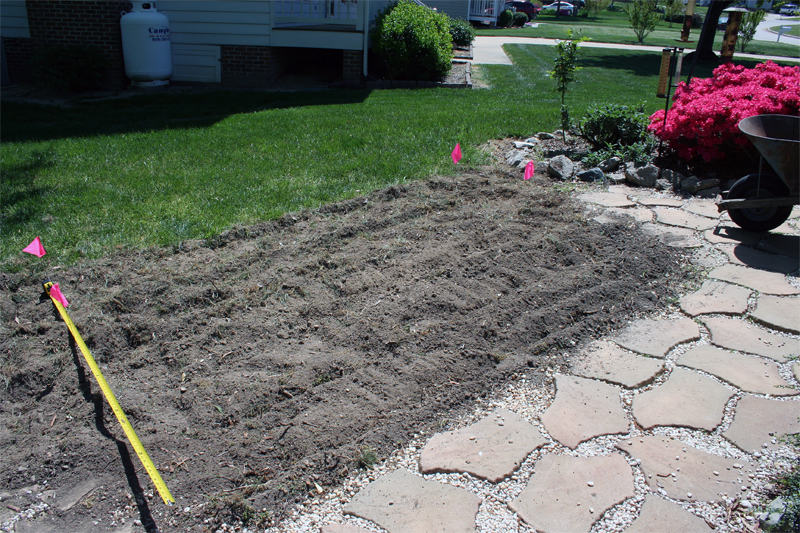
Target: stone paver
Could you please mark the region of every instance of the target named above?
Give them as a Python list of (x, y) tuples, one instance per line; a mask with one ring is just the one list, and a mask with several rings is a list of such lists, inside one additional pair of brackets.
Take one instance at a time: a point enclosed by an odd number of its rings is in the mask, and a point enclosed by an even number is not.
[(800, 355), (800, 340), (789, 338), (768, 332), (743, 320), (724, 318), (700, 317), (711, 333), (711, 342), (720, 347), (749, 353), (771, 358), (781, 362), (786, 361), (788, 357)]
[(425, 533), (435, 531), (470, 533), (475, 531), (475, 519), (481, 501), (479, 497), (463, 489), (423, 479), (401, 468), (376, 480), (365, 487), (345, 506), (344, 513), (373, 521), (391, 533)]
[(329, 524), (321, 528), (321, 533), (372, 533), (368, 530), (364, 529), (360, 527), (349, 524)]
[(650, 356), (662, 358), (676, 345), (696, 340), (700, 338), (699, 328), (693, 320), (686, 318), (668, 320), (639, 320), (632, 323), (611, 339), (621, 346), (630, 350)]
[(641, 226), (642, 231), (647, 235), (657, 238), (667, 246), (679, 248), (697, 248), (703, 245), (695, 236), (693, 231), (685, 228), (673, 227), (652, 223), (646, 223)]
[(541, 417), (542, 423), (553, 438), (570, 448), (574, 449), (582, 442), (600, 435), (628, 432), (629, 426), (628, 419), (621, 405), (619, 388), (602, 382), (573, 376), (556, 375), (555, 379), (556, 393), (555, 400)]
[(786, 256), (773, 254), (765, 252), (746, 246), (738, 245), (740, 246), (720, 246), (719, 249), (724, 252), (732, 263), (757, 269), (778, 272), (785, 274), (791, 273), (797, 271), (800, 266), (800, 261), (796, 258), (791, 258)]
[(742, 229), (737, 226), (719, 226), (705, 232), (704, 236), (706, 240), (713, 244), (732, 244), (736, 245), (741, 244), (748, 246), (755, 246), (762, 240), (762, 234), (747, 231)]
[(535, 472), (521, 494), (509, 504), (510, 508), (536, 530), (548, 533), (577, 533), (590, 531), (592, 525), (604, 511), (634, 495), (633, 478), (631, 468), (623, 456), (618, 454), (607, 456), (585, 457), (556, 456), (548, 454), (535, 464)]
[(788, 220), (782, 224), (778, 227), (770, 231), (776, 233), (791, 235), (798, 235), (798, 231)]
[(644, 223), (645, 222), (652, 222), (654, 218), (654, 214), (651, 209), (635, 208), (628, 209), (612, 208), (607, 210), (607, 211), (616, 216), (629, 216), (638, 222)]
[(762, 295), (758, 298), (755, 309), (751, 314), (753, 319), (773, 329), (794, 333), (800, 333), (800, 298), (796, 297), (783, 297)]
[(780, 375), (777, 363), (753, 356), (736, 353), (705, 345), (692, 348), (680, 356), (677, 364), (705, 371), (725, 381), (746, 392), (761, 394), (769, 394), (779, 396), (800, 394), (800, 390), (788, 388), (788, 384)]
[(800, 381), (800, 362), (798, 362), (794, 364), (792, 368), (794, 376), (797, 381)]
[(663, 370), (663, 360), (634, 355), (602, 341), (595, 341), (587, 348), (585, 353), (573, 363), (572, 373), (582, 377), (599, 379), (621, 385), (627, 388), (638, 388), (648, 383), (659, 373)]
[(629, 454), (636, 459), (641, 460), (641, 466), (650, 488), (671, 498), (679, 500), (722, 501), (722, 494), (738, 495), (742, 492), (741, 487), (747, 483), (749, 471), (752, 467), (748, 461), (727, 459), (701, 451), (685, 443), (668, 437), (658, 436), (644, 436), (618, 442), (617, 448)]
[(70, 489), (63, 491), (59, 496), (56, 503), (57, 508), (61, 511), (68, 511), (83, 498), (101, 484), (97, 478), (89, 478)]
[(693, 230), (707, 230), (716, 226), (718, 221), (703, 217), (696, 216), (681, 210), (673, 209), (654, 209), (657, 221), (662, 224), (687, 228)]
[(759, 249), (772, 253), (794, 257), (800, 257), (800, 236), (792, 235), (783, 235), (772, 233), (768, 233), (758, 246)]
[(491, 482), (497, 482), (512, 474), (532, 451), (546, 443), (539, 430), (517, 414), (504, 409), (499, 409), (475, 424), (456, 431), (451, 431), (435, 435), (422, 450), (420, 458), (420, 471), (424, 474), (439, 472), (449, 473), (466, 472)]
[(586, 202), (608, 207), (634, 207), (636, 204), (629, 199), (627, 195), (619, 193), (592, 192), (580, 195), (579, 198)]
[(646, 429), (658, 426), (680, 426), (711, 431), (721, 423), (726, 403), (734, 395), (731, 390), (709, 378), (683, 368), (676, 367), (666, 382), (648, 391), (634, 396), (633, 405), (633, 414), (638, 423)]
[(759, 451), (763, 446), (774, 449), (780, 444), (777, 440), (782, 435), (800, 432), (800, 401), (792, 400), (773, 400), (751, 396), (744, 396), (737, 404), (733, 422), (723, 435), (744, 451), (749, 452)]
[(680, 207), (684, 204), (683, 200), (672, 198), (666, 198), (646, 197), (638, 199), (638, 203), (645, 206), (675, 207)]
[(744, 314), (748, 306), (748, 299), (752, 292), (746, 288), (731, 284), (717, 281), (705, 281), (698, 291), (680, 299), (681, 310), (691, 316), (697, 316), (701, 314)]
[(700, 533), (713, 531), (703, 519), (682, 508), (681, 506), (651, 494), (646, 496), (638, 517), (624, 533)]
[(720, 218), (720, 214), (715, 203), (710, 200), (704, 200), (696, 199), (688, 202), (683, 208), (686, 211), (703, 217), (707, 217), (716, 220)]
[(737, 265), (724, 265), (715, 269), (708, 274), (710, 278), (733, 283), (745, 286), (766, 294), (779, 295), (793, 295), (800, 294), (800, 290), (789, 284), (784, 275), (779, 273), (762, 271)]

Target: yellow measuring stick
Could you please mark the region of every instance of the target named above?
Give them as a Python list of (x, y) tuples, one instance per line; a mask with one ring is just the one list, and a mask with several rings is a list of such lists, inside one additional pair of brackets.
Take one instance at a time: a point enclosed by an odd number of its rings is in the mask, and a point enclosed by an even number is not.
[(137, 436), (113, 393), (77, 329), (62, 304), (50, 295), (50, 289), (54, 284), (48, 281), (44, 285), (45, 290), (50, 297), (73, 336), (107, 400), (126, 435), (166, 505), (171, 505), (175, 503), (174, 499), (160, 475)]

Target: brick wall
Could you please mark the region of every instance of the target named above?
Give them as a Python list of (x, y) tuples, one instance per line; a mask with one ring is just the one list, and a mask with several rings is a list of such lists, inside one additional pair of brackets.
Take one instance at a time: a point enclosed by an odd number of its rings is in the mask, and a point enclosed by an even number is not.
[(124, 67), (120, 27), (120, 13), (130, 9), (130, 3), (113, 0), (28, 0), (26, 3), (30, 34), (30, 39), (3, 39), (11, 83), (23, 83), (33, 81), (29, 72), (29, 63), (32, 55), (37, 49), (50, 45), (72, 45), (76, 44), (96, 46), (104, 52), (108, 66), (106, 78), (103, 83), (103, 87), (116, 89), (128, 86), (128, 81), (124, 74)]
[(363, 51), (359, 50), (343, 50), (343, 79), (346, 84), (362, 84), (363, 66)]
[(228, 85), (248, 86), (255, 87), (272, 83), (275, 79), (278, 69), (275, 54), (273, 48), (262, 46), (228, 45), (222, 45), (221, 49), (222, 83)]

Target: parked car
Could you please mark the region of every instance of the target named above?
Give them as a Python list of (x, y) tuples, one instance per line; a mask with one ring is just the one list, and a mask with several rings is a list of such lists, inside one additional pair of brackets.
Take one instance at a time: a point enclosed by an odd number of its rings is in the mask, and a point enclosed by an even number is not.
[(577, 8), (573, 4), (566, 2), (560, 2), (560, 6), (558, 1), (555, 1), (545, 7), (545, 9), (551, 9), (555, 10), (558, 4), (559, 10), (559, 15), (572, 15)]
[(800, 10), (800, 9), (797, 4), (785, 4), (779, 9), (779, 14), (789, 14), (789, 15), (793, 14), (799, 10)]
[(728, 17), (726, 16), (720, 16), (718, 23), (717, 30), (720, 31), (725, 31), (727, 27), (728, 21)]
[(506, 3), (504, 9), (510, 9), (514, 11), (527, 14), (529, 20), (536, 18), (538, 14), (541, 10), (541, 7), (532, 3), (523, 1), (512, 1)]

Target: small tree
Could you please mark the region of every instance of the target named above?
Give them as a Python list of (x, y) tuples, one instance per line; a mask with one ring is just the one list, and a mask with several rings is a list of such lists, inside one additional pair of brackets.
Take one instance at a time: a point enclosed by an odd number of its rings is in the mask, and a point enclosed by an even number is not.
[(683, 4), (681, 0), (666, 0), (664, 17), (668, 22), (671, 29), (673, 22), (678, 15), (682, 13), (684, 9)]
[(596, 19), (600, 11), (605, 11), (609, 6), (612, 0), (586, 0), (585, 6), (584, 6), (589, 15), (592, 19)]
[(654, 30), (658, 22), (662, 19), (662, 15), (656, 11), (657, 5), (656, 0), (634, 0), (632, 3), (625, 6), (624, 10), (628, 17), (632, 28), (638, 39), (639, 43), (642, 43), (645, 37)]
[(744, 13), (739, 29), (738, 43), (740, 52), (744, 52), (747, 45), (754, 37), (758, 26), (763, 20), (765, 16), (765, 11), (761, 10), (745, 13)]
[(547, 73), (557, 82), (556, 91), (561, 93), (561, 127), (565, 143), (566, 141), (566, 132), (570, 127), (570, 122), (568, 109), (565, 103), (565, 97), (569, 84), (575, 81), (575, 72), (581, 69), (577, 65), (577, 56), (579, 44), (588, 39), (584, 37), (573, 39), (573, 34), (571, 30), (568, 33), (568, 40), (558, 41), (556, 45), (556, 57), (554, 61), (554, 70)]

